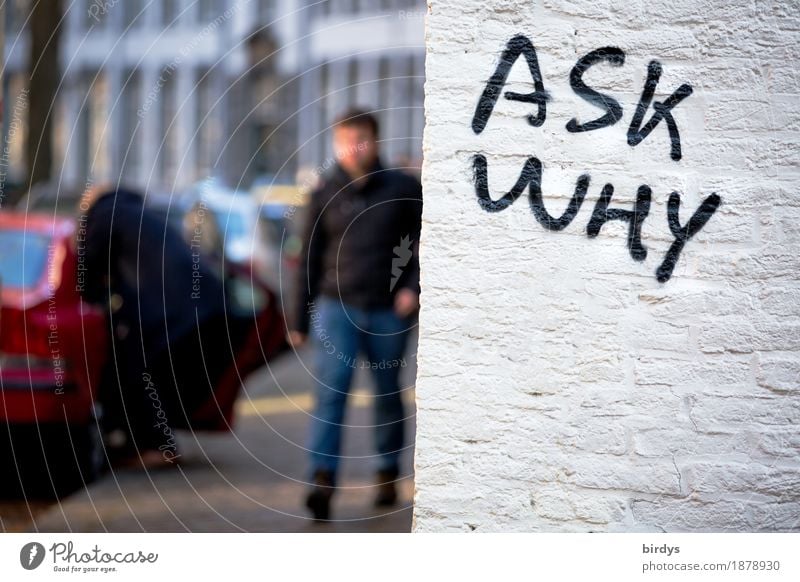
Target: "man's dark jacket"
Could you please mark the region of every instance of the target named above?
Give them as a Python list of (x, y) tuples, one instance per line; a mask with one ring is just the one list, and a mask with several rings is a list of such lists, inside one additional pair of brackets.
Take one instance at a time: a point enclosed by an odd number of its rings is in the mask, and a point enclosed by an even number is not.
[(309, 327), (309, 306), (319, 294), (339, 300), (345, 304), (364, 309), (392, 307), (395, 294), (404, 287), (419, 293), (418, 243), (420, 234), (422, 206), (422, 187), (416, 179), (400, 171), (384, 168), (378, 160), (360, 187), (353, 184), (348, 174), (338, 164), (321, 186), (311, 194), (307, 216), (303, 253), (299, 271), (297, 311), (293, 329), (307, 334)]

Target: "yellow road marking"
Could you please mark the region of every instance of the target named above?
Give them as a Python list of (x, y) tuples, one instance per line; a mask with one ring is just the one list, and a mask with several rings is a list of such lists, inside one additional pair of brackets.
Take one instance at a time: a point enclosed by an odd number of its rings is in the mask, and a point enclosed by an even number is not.
[[(291, 395), (263, 397), (246, 399), (240, 399), (236, 404), (236, 416), (262, 416), (303, 412), (309, 412), (313, 409), (314, 399), (312, 393), (306, 392)], [(349, 394), (348, 401), (348, 406), (354, 406), (358, 408), (364, 408), (373, 406), (374, 397), (371, 391), (364, 389), (356, 389)], [(402, 392), (405, 405), (414, 406), (414, 389), (406, 389)]]

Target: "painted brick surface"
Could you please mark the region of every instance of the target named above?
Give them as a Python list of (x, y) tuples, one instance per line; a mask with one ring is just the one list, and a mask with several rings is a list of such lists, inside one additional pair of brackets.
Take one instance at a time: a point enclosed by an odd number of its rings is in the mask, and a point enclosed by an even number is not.
[[(594, 0), (430, 0), (428, 18), (423, 232), (421, 244), (423, 303), (420, 319), (415, 531), (780, 531), (800, 529), (800, 81), (795, 51), (800, 41), (800, 14), (793, 3), (758, 0), (657, 0), (620, 3)], [(544, 122), (534, 127), (526, 118), (541, 113), (536, 103), (505, 98), (506, 93), (530, 94), (536, 89), (524, 55), (516, 60), (482, 131), (474, 130), (475, 109), (511, 38), (524, 35), (534, 47), (547, 99)], [(629, 130), (653, 60), (662, 67), (653, 100), (663, 102), (685, 83), (692, 91), (670, 111), (680, 138), (680, 159), (675, 159), (665, 118), (638, 145), (629, 145)], [(577, 94), (570, 85), (570, 72), (581, 57), (604, 46), (621, 50), (625, 64), (601, 60), (586, 69), (581, 79), (588, 87), (619, 102), (622, 117), (612, 125), (583, 133), (567, 131), (569, 120), (585, 125), (606, 112)], [(538, 160), (543, 209), (556, 219), (566, 210), (581, 176), (588, 176), (585, 199), (563, 230), (549, 230), (534, 216), (528, 185), (506, 208), (486, 211), (526, 175), (522, 171), (530, 157)], [(629, 221), (609, 220), (592, 239), (586, 231), (606, 183), (614, 186), (608, 208), (633, 211), (641, 185), (650, 188), (649, 211), (640, 226), (645, 259), (628, 249)], [(680, 195), (679, 227), (715, 193), (720, 201), (682, 250), (666, 283), (657, 281), (657, 271), (677, 238), (668, 224), (669, 200), (674, 191)], [(479, 204), (476, 155), (484, 156), (489, 197)], [(642, 122), (655, 114), (650, 103)]]

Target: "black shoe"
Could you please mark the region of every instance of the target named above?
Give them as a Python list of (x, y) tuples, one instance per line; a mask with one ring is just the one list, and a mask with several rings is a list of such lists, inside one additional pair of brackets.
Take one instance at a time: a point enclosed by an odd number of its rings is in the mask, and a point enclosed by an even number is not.
[(314, 476), (314, 484), (306, 499), (306, 506), (312, 513), (315, 521), (328, 521), (330, 513), (330, 503), (334, 490), (332, 473), (325, 471), (317, 471)]
[(379, 471), (376, 475), (377, 493), (374, 502), (375, 507), (384, 507), (393, 506), (397, 501), (397, 492), (395, 482), (398, 477), (398, 471)]

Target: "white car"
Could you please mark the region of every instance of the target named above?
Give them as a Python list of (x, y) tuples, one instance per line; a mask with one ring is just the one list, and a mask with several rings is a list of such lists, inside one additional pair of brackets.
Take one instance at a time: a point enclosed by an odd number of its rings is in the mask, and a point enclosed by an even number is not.
[(214, 180), (207, 180), (191, 188), (181, 199), (189, 208), (184, 220), (184, 236), (193, 245), (197, 244), (224, 256), (225, 260), (233, 263), (251, 266), (256, 274), (265, 281), (271, 281), (273, 277), (268, 268), (268, 252), (259, 224), (259, 212), (258, 205), (247, 192), (237, 191), (219, 186)]

